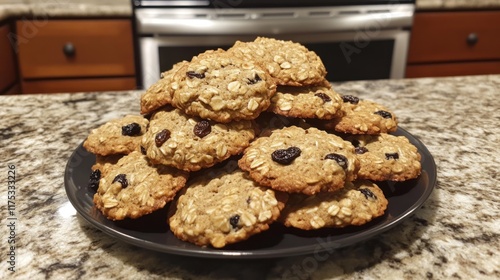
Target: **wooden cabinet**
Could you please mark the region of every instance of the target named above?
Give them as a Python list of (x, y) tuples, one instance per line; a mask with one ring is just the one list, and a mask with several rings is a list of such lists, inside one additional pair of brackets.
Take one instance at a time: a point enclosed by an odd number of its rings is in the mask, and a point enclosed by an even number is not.
[(51, 93), (74, 92), (106, 91), (135, 89), (136, 85), (136, 81), (135, 77), (118, 77), (104, 78), (89, 78), (67, 79), (43, 79), (25, 80), (22, 84), (24, 93)]
[[(74, 92), (87, 91), (125, 90), (136, 89), (132, 27), (130, 19), (71, 19), (67, 20), (57, 19), (52, 19), (35, 30), (35, 34), (30, 38), (18, 41), (19, 56), (18, 54), (22, 89), (24, 93)], [(19, 20), (16, 24), (19, 38), (22, 38), (21, 30), (26, 30), (31, 22), (24, 20)]]
[(5, 23), (6, 24), (0, 25), (0, 94), (6, 94), (15, 93), (18, 91), (17, 84), (17, 79), (16, 58), (15, 54), (14, 47), (11, 42), (10, 38), (13, 38), (9, 24)]
[(413, 26), (408, 57), (408, 63), (406, 71), (406, 77), (420, 77), (489, 74), (500, 74), (500, 11), (462, 11), (458, 12), (424, 12), (416, 13)]

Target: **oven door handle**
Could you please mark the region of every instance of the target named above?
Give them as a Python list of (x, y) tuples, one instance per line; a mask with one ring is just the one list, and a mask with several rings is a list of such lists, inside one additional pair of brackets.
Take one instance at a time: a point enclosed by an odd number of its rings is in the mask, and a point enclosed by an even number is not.
[(315, 32), (319, 32), (372, 30), (398, 29), (412, 26), (414, 9), (398, 9), (394, 11), (380, 12), (367, 12), (355, 14), (339, 14), (334, 16), (324, 17), (317, 17), (263, 18), (255, 14), (242, 18), (232, 19), (229, 17), (219, 17), (215, 16), (204, 18), (195, 18), (169, 17), (159, 14), (153, 16), (151, 13), (142, 13), (139, 10), (136, 15), (138, 34), (177, 35), (259, 35), (271, 34), (275, 35), (284, 34), (295, 34)]

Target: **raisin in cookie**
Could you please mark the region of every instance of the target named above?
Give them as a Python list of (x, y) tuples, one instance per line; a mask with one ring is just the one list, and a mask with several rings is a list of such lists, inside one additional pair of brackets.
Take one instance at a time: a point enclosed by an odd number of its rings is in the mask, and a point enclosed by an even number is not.
[(421, 156), (416, 147), (404, 136), (397, 136), (383, 133), (379, 135), (359, 135), (345, 137), (350, 140), (356, 148), (355, 149), (358, 158), (360, 162), (360, 169), (358, 172), (358, 178), (374, 180), (375, 181), (402, 181), (415, 178), (419, 176), (421, 172)]
[(325, 85), (297, 87), (287, 86), (278, 86), (276, 94), (271, 99), (271, 104), (268, 110), (280, 115), (291, 117), (307, 118), (330, 119), (336, 117), (340, 117), (342, 113), (340, 109), (341, 108), (342, 100), (341, 96), (332, 89), (330, 85)]
[(261, 187), (253, 181), (239, 168), (231, 172), (219, 172), (214, 176), (201, 176), (189, 182), (186, 188), (182, 190), (177, 200), (172, 203), (169, 210), (169, 224), (172, 231), (179, 239), (203, 246), (210, 246), (218, 248), (247, 239), (251, 236), (268, 229), (270, 224), (278, 218), (287, 196), (283, 194), (279, 194), (270, 189)]
[(387, 208), (388, 202), (380, 188), (376, 185), (369, 181), (363, 180), (358, 181), (348, 182), (345, 187), (336, 192), (328, 193), (323, 192), (312, 196), (308, 196), (301, 194), (291, 194), (287, 203), (280, 216), (279, 221), (289, 227), (293, 227), (305, 230), (312, 230), (322, 228), (340, 228), (353, 225), (360, 226), (372, 220), (377, 217), (382, 216)]
[(108, 219), (115, 220), (122, 220), (126, 218), (130, 218), (134, 219), (151, 213), (162, 208), (175, 197), (176, 193), (185, 185), (188, 175), (188, 173), (170, 167), (159, 165), (152, 165), (144, 155), (137, 151), (135, 151), (120, 159), (116, 164), (109, 168), (106, 174), (101, 177), (98, 188), (93, 200), (95, 205)]
[(278, 84), (283, 85), (300, 86), (317, 84), (325, 81), (326, 72), (326, 68), (318, 55), (311, 51), (301, 44), (290, 41), (277, 40), (272, 38), (259, 37), (251, 42), (245, 42), (237, 41), (228, 51), (236, 56), (255, 61), (264, 66), (271, 76), (276, 79)]
[(172, 82), (174, 77), (176, 73), (186, 65), (189, 61), (182, 61), (172, 66), (172, 69), (162, 73), (161, 79), (147, 89), (145, 93), (141, 95), (140, 102), (141, 114), (148, 114), (166, 105), (171, 104), (173, 91), (171, 87)]
[(139, 115), (128, 115), (123, 118), (112, 120), (91, 131), (83, 145), (86, 150), (94, 154), (104, 156), (115, 154), (127, 154), (133, 151), (139, 150), (141, 139), (147, 128), (148, 120)]
[(155, 113), (151, 118), (149, 128), (142, 140), (142, 145), (152, 162), (171, 166), (188, 171), (194, 171), (211, 166), (243, 151), (255, 137), (254, 124), (250, 121), (236, 121), (224, 124), (189, 116), (178, 109), (169, 110), (165, 108)]
[(358, 98), (351, 95), (344, 95), (341, 111), (342, 111), (342, 117), (333, 119), (325, 124), (325, 128), (334, 130), (338, 132), (353, 134), (375, 134), (393, 132), (397, 129), (397, 121), (396, 116), (385, 107), (375, 102), (366, 100), (361, 100)]
[(173, 90), (172, 104), (190, 115), (225, 123), (235, 120), (248, 120), (255, 119), (263, 111), (269, 107), (271, 96), (275, 93), (276, 87), (271, 77), (258, 65), (250, 61), (244, 61), (220, 51), (208, 52), (194, 58), (188, 65), (178, 71), (171, 86)]
[(243, 156), (238, 163), (242, 169), (249, 172), (251, 178), (260, 184), (283, 192), (299, 192), (310, 195), (323, 191), (331, 192), (343, 188), (345, 181), (353, 181), (356, 177), (356, 173), (359, 167), (358, 161), (354, 152), (354, 146), (350, 143), (337, 136), (324, 132), (313, 127), (306, 129), (293, 126), (273, 131), (269, 137), (262, 137), (255, 140), (244, 152)]

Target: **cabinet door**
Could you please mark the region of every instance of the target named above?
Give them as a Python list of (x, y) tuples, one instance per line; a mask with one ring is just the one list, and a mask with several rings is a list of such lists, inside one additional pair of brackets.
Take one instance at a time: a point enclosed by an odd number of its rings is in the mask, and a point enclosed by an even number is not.
[(475, 12), (424, 12), (415, 14), (408, 57), (408, 63), (420, 63), (483, 60), (493, 60), (500, 59), (500, 11), (479, 11)]
[(0, 26), (0, 94), (7, 90), (14, 85), (17, 79), (17, 72), (15, 64), (15, 54), (14, 49), (10, 42), (9, 38), (14, 37), (9, 33), (11, 32), (8, 24), (4, 24), (6, 25)]
[[(69, 20), (61, 20), (53, 19), (40, 26), (35, 26), (30, 21), (24, 20), (17, 21), (17, 30), (19, 53), (19, 60), (22, 79), (58, 78), (81, 77), (135, 76), (133, 45), (131, 21), (127, 19), (121, 19), (99, 20), (95, 19)], [(23, 30), (31, 30), (32, 36), (23, 37)]]

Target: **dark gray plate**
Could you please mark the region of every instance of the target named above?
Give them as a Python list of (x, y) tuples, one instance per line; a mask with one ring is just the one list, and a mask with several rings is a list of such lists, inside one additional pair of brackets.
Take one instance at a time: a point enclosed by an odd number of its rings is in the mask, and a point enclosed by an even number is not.
[(406, 136), (418, 149), (422, 156), (422, 174), (416, 179), (403, 182), (383, 182), (378, 184), (383, 190), (389, 202), (387, 211), (383, 216), (363, 226), (340, 229), (325, 229), (313, 231), (306, 231), (290, 229), (278, 224), (273, 224), (268, 231), (258, 234), (243, 242), (227, 246), (222, 249), (202, 248), (189, 243), (178, 240), (170, 231), (166, 221), (166, 211), (162, 210), (136, 220), (129, 220), (114, 222), (107, 219), (98, 211), (94, 208), (92, 200), (94, 192), (87, 187), (91, 168), (95, 160), (95, 156), (89, 153), (80, 145), (73, 153), (68, 161), (65, 172), (65, 187), (69, 200), (80, 214), (93, 225), (105, 233), (118, 239), (140, 247), (172, 254), (211, 258), (267, 258), (282, 257), (320, 252), (350, 245), (373, 237), (399, 224), (417, 210), (428, 198), (436, 184), (436, 167), (433, 157), (424, 145), (419, 140), (403, 129), (399, 128), (394, 134)]

